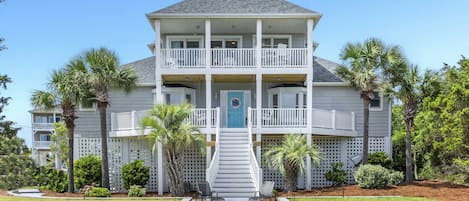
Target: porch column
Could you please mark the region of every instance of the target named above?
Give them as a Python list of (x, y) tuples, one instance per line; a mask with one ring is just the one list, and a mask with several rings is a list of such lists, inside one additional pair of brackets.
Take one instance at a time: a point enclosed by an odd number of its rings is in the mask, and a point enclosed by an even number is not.
[[(308, 19), (307, 22), (307, 66), (309, 69), (306, 77), (307, 93), (306, 91), (307, 97), (307, 131), (306, 136), (308, 145), (311, 145), (312, 143), (312, 116), (313, 90), (313, 31), (314, 19)], [(307, 168), (306, 173), (306, 186), (305, 186), (307, 190), (311, 190), (311, 159), (307, 156), (306, 163)]]
[[(155, 33), (155, 65), (156, 63), (155, 70), (155, 88), (156, 86), (155, 93), (155, 104), (161, 104), (163, 103), (162, 92), (162, 86), (161, 65), (160, 60), (161, 62), (161, 24), (160, 20), (156, 20), (154, 21)], [(158, 183), (158, 193), (159, 195), (163, 195), (164, 178), (163, 177), (164, 173), (163, 166), (163, 149), (162, 145), (159, 141), (157, 147), (157, 161)]]
[[(310, 157), (306, 157), (306, 179), (305, 186), (306, 190), (311, 190), (311, 185), (312, 187), (311, 180), (311, 159)], [(312, 143), (312, 134), (308, 133), (306, 133), (307, 145), (311, 145)]]
[[(212, 140), (211, 135), (212, 135), (211, 130), (211, 118), (212, 120), (211, 113), (212, 104), (211, 101), (211, 91), (212, 82), (211, 84), (212, 78), (213, 77), (209, 74), (207, 74), (205, 75), (206, 87), (206, 96), (205, 94), (206, 100), (206, 131), (207, 129), (206, 137), (206, 141), (209, 142)], [(206, 162), (207, 168), (211, 162), (211, 157), (212, 159), (211, 152), (211, 146), (207, 146), (206, 149)], [(216, 139), (217, 141), (220, 139)]]
[[(256, 77), (256, 110), (257, 108), (256, 117), (256, 141), (260, 142), (261, 140), (261, 134), (260, 130), (262, 127), (262, 110), (261, 112), (262, 106), (262, 74), (257, 72)], [(259, 145), (260, 146), (256, 146), (256, 156), (259, 166), (261, 165), (261, 146)], [(249, 114), (247, 115), (252, 115), (250, 114)]]
[[(211, 21), (210, 19), (206, 19), (205, 22), (205, 47), (206, 53), (205, 58), (206, 68), (209, 69), (211, 68)], [(208, 97), (210, 97), (209, 95)]]
[(262, 58), (261, 60), (262, 54), (262, 19), (257, 19), (256, 28), (256, 68), (260, 69), (262, 66)]

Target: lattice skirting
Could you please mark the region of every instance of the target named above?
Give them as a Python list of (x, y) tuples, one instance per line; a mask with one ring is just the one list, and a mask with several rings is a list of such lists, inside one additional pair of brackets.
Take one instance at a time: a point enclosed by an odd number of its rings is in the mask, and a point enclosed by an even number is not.
[[(122, 179), (122, 166), (134, 160), (144, 160), (146, 166), (150, 167), (150, 180), (146, 187), (149, 192), (156, 192), (158, 187), (157, 158), (156, 153), (152, 153), (152, 147), (145, 138), (134, 138), (110, 138), (108, 142), (109, 152), (110, 183), (112, 191), (117, 192), (125, 192)], [(354, 166), (352, 162), (349, 158), (361, 154), (362, 146), (362, 138), (336, 137), (324, 137), (312, 136), (313, 143), (319, 146), (323, 154), (323, 159), (319, 166), (311, 169), (312, 181), (312, 187), (316, 188), (329, 186), (333, 184), (325, 179), (324, 174), (331, 169), (331, 163), (342, 161), (347, 169), (349, 184), (354, 182), (353, 176)], [(191, 190), (195, 190), (195, 186), (198, 181), (205, 181), (205, 174), (207, 166), (206, 162), (205, 155), (201, 154), (199, 149), (195, 147), (190, 147), (184, 154), (184, 160), (186, 163), (184, 171), (185, 180), (191, 184)], [(91, 154), (101, 156), (101, 142), (100, 138), (83, 138), (79, 136), (75, 138), (75, 159)], [(263, 163), (263, 181), (275, 181), (275, 189), (283, 189), (284, 185), (284, 180), (281, 174), (277, 171), (268, 170)], [(264, 151), (270, 146), (280, 144), (283, 139), (279, 134), (278, 136), (262, 136), (261, 150)], [(385, 137), (370, 138), (369, 146), (370, 152), (385, 151)], [(299, 178), (299, 188), (304, 188), (305, 177)]]
[[(362, 138), (360, 137), (355, 138), (345, 137), (325, 137), (313, 136), (311, 141), (320, 148), (323, 155), (320, 165), (311, 169), (311, 183), (313, 188), (318, 188), (331, 186), (332, 182), (326, 181), (324, 174), (331, 169), (331, 164), (342, 161), (348, 173), (348, 183), (354, 183), (353, 174), (355, 168), (353, 162), (349, 159), (362, 153)], [(262, 167), (264, 172), (263, 181), (275, 181), (275, 189), (283, 189), (284, 184), (284, 180), (280, 172), (267, 169), (263, 163)], [(385, 138), (382, 137), (369, 138), (369, 147), (370, 153), (378, 151), (385, 151)], [(282, 136), (262, 136), (262, 153), (272, 144), (280, 144), (283, 140)], [(304, 188), (305, 179), (304, 175), (301, 179), (299, 177), (298, 188)]]

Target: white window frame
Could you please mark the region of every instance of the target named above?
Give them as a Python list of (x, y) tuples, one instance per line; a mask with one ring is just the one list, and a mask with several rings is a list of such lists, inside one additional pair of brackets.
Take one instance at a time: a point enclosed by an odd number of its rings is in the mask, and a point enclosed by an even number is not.
[[(274, 34), (276, 35), (269, 34), (265, 34), (267, 35), (262, 35), (262, 40), (265, 39), (270, 39), (271, 41), (271, 46), (273, 46), (273, 43), (274, 39), (288, 39), (288, 48), (292, 48), (292, 35), (286, 34)], [(257, 47), (256, 46), (256, 35), (253, 35), (253, 40), (252, 45), (253, 43), (253, 48)], [(273, 48), (275, 47), (271, 47), (269, 48)]]
[[(39, 141), (44, 142), (50, 142), (52, 140), (50, 134), (40, 133), (39, 136)], [(46, 136), (45, 137), (49, 136), (49, 141), (44, 141), (42, 140), (42, 136)]]
[(167, 36), (166, 37), (166, 47), (167, 49), (171, 49), (171, 42), (174, 41), (182, 41), (184, 42), (183, 46), (183, 50), (187, 48), (187, 42), (190, 41), (199, 41), (199, 48), (204, 48), (204, 37), (202, 36), (184, 35), (169, 35)]
[(165, 101), (166, 94), (183, 94), (184, 101), (186, 95), (189, 94), (191, 95), (191, 106), (192, 104), (195, 109), (196, 105), (196, 94), (195, 89), (190, 88), (186, 87), (163, 87), (162, 90), (163, 99), (163, 103), (167, 104), (169, 104), (165, 102), (166, 100)]
[[(268, 103), (269, 107), (273, 107), (273, 95), (276, 94), (278, 95), (278, 104), (277, 108), (283, 108), (283, 101), (282, 103), (283, 94), (287, 93), (292, 94), (297, 94), (302, 93), (304, 96), (307, 92), (307, 88), (305, 87), (301, 87), (297, 86), (299, 87), (278, 87), (270, 89), (268, 89)], [(297, 104), (296, 108), (305, 108), (304, 106), (306, 105), (303, 101), (303, 97), (299, 97), (298, 95), (298, 106)], [(302, 104), (303, 106), (304, 107), (300, 107)]]
[(380, 106), (378, 107), (372, 107), (371, 105), (371, 101), (370, 99), (369, 111), (383, 111), (383, 98), (382, 94), (378, 91), (374, 91), (374, 93), (378, 93), (379, 94), (380, 102)]
[(236, 48), (243, 48), (243, 36), (239, 35), (214, 35), (213, 37), (212, 35), (211, 41), (222, 41), (222, 48), (226, 48), (225, 43), (228, 40), (237, 40), (238, 42), (238, 47)]
[(97, 102), (93, 102), (92, 105), (92, 107), (88, 108), (82, 106), (82, 103), (79, 104), (79, 111), (87, 112), (96, 111), (97, 108), (96, 103)]

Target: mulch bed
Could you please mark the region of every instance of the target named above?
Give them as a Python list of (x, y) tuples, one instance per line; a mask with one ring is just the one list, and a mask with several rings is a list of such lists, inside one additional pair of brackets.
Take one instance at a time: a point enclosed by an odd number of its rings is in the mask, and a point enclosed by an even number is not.
[[(83, 197), (83, 193), (58, 193), (46, 190), (43, 190), (44, 196), (51, 197), (75, 197), (73, 198), (79, 197)], [(145, 197), (172, 197), (172, 195), (168, 193), (166, 193), (161, 196), (160, 196), (156, 193), (146, 193)], [(124, 198), (128, 197), (127, 193), (112, 193), (112, 197), (119, 198)], [(196, 195), (192, 193), (185, 196), (190, 197), (195, 197)]]
[(345, 196), (395, 196), (418, 197), (432, 198), (444, 201), (469, 201), (469, 187), (465, 185), (454, 184), (449, 182), (425, 180), (426, 181), (417, 181), (410, 185), (394, 186), (384, 189), (363, 189), (355, 185), (351, 185), (343, 187), (335, 187), (316, 189), (309, 191), (300, 191), (292, 193), (286, 193), (282, 192), (278, 195), (282, 197), (307, 196), (343, 196), (343, 192)]

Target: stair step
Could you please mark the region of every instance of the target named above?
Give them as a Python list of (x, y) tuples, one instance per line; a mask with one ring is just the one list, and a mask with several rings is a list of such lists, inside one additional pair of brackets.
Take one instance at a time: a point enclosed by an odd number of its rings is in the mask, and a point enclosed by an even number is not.
[(236, 166), (231, 165), (229, 166), (219, 166), (219, 171), (224, 170), (224, 171), (235, 170), (241, 170), (250, 171), (250, 168), (249, 167), (244, 165)]
[(235, 164), (244, 165), (249, 165), (250, 160), (249, 162), (248, 160), (245, 161), (224, 161), (221, 160), (220, 159), (219, 164), (224, 165), (224, 164), (229, 165), (237, 165)]
[(248, 143), (248, 141), (246, 140), (220, 140), (220, 145), (232, 144), (236, 144), (247, 145)]
[(216, 178), (215, 181), (215, 183), (245, 183), (252, 182), (252, 179), (250, 178)]
[(250, 182), (242, 183), (217, 183), (216, 181), (213, 187), (214, 188), (255, 188), (255, 187), (254, 183)]
[(223, 157), (220, 157), (219, 161), (249, 161), (250, 159), (250, 158), (245, 156), (243, 157), (227, 156)]
[(248, 188), (232, 187), (234, 188), (215, 188), (215, 187), (211, 189), (219, 193), (231, 193), (229, 192), (238, 193), (252, 193), (256, 192), (255, 188), (254, 187)]
[(243, 169), (239, 170), (218, 170), (218, 173), (221, 174), (240, 174), (238, 173), (243, 174), (250, 174), (250, 170), (248, 169)]
[(251, 182), (252, 176), (251, 178), (251, 174), (247, 173), (238, 173), (232, 174), (218, 173), (216, 177), (216, 180), (221, 179), (232, 178), (249, 179)]
[(255, 193), (256, 192), (252, 192), (250, 193), (219, 193), (219, 197), (226, 198), (246, 198), (247, 201), (247, 198), (252, 197), (253, 197)]

